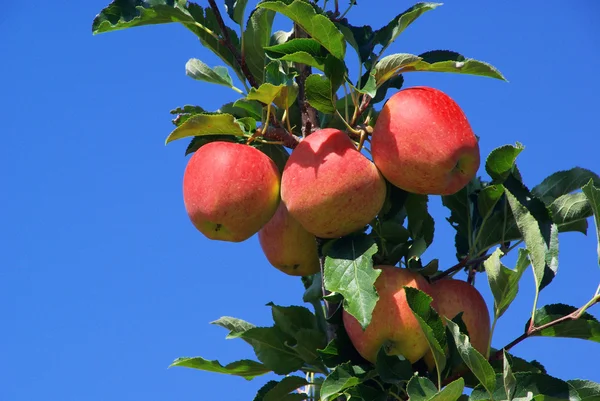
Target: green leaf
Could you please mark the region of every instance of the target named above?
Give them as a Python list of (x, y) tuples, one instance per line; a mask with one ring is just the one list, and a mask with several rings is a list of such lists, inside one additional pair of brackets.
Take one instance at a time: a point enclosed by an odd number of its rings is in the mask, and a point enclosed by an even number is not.
[(544, 203), (529, 192), (526, 187), (511, 175), (505, 182), (507, 199), (519, 230), (524, 239), (535, 275), (537, 292), (539, 292), (553, 280), (558, 268), (558, 228), (553, 222)]
[(355, 368), (351, 364), (347, 363), (338, 366), (330, 373), (322, 384), (321, 389), (321, 401), (327, 401), (335, 399), (338, 395), (342, 394), (344, 390), (356, 386), (361, 382), (361, 378), (357, 374)]
[(264, 396), (272, 389), (278, 384), (278, 382), (274, 380), (270, 380), (261, 387), (258, 391), (253, 401), (264, 401)]
[(246, 98), (248, 100), (256, 100), (266, 104), (269, 104), (275, 102), (278, 106), (289, 107), (294, 102), (297, 95), (297, 88), (285, 85), (274, 85), (270, 83), (264, 83), (258, 88), (251, 88), (250, 92)]
[(265, 54), (264, 48), (270, 45), (272, 27), (275, 13), (265, 9), (257, 8), (251, 14), (248, 20), (247, 27), (243, 34), (243, 48), (242, 50), (244, 59), (251, 73), (255, 78), (259, 86), (265, 82), (265, 66), (268, 60)]
[(289, 157), (289, 153), (287, 152), (285, 147), (281, 145), (267, 144), (266, 143), (254, 142), (252, 145), (272, 159), (279, 169), (281, 174)]
[[(575, 401), (580, 399), (576, 396), (576, 391), (569, 386), (569, 384), (561, 380), (545, 374), (523, 373), (515, 373), (516, 385), (514, 391), (513, 400), (571, 400)], [(496, 378), (497, 385), (495, 390), (492, 395), (492, 400), (508, 400), (503, 383), (503, 377), (500, 373)], [(472, 390), (470, 401), (479, 401), (490, 400), (490, 395), (481, 385)]]
[(239, 25), (243, 24), (244, 14), (248, 0), (225, 0), (225, 7), (228, 14), (231, 19)]
[(435, 384), (429, 379), (424, 377), (415, 376), (410, 379), (407, 385), (406, 390), (410, 401), (427, 401), (437, 394), (437, 388)]
[(457, 401), (461, 397), (465, 386), (464, 378), (460, 378), (450, 383), (439, 392), (429, 399), (429, 401)]
[(224, 316), (215, 321), (210, 323), (224, 328), (230, 331), (228, 335), (227, 335), (226, 339), (240, 338), (241, 334), (252, 328), (257, 327), (252, 324), (241, 319), (231, 317), (227, 316)]
[(425, 293), (417, 289), (410, 287), (404, 287), (406, 294), (407, 302), (425, 335), (433, 355), (438, 372), (442, 372), (446, 364), (446, 358), (444, 349), (446, 345), (445, 329), (439, 314), (431, 306), (432, 298)]
[(332, 83), (327, 77), (317, 74), (312, 74), (305, 80), (305, 92), (307, 100), (312, 107), (325, 114), (334, 114), (336, 109), (332, 97)]
[(218, 67), (211, 68), (200, 60), (192, 58), (187, 62), (185, 67), (187, 75), (194, 79), (211, 83), (222, 85), (229, 87), (233, 87), (232, 79), (226, 67), (216, 66)]
[(241, 333), (240, 337), (247, 341), (253, 346), (256, 356), (262, 363), (276, 374), (285, 375), (289, 374), (301, 368), (304, 363), (303, 359), (286, 344), (290, 341), (291, 337), (282, 332), (278, 327), (255, 327)]
[(600, 401), (600, 384), (591, 381), (583, 380), (570, 380), (566, 382), (570, 385), (570, 386), (578, 395), (581, 401)]
[(371, 26), (367, 25), (359, 27), (353, 26), (347, 22), (348, 21), (344, 19), (335, 23), (336, 27), (343, 33), (345, 40), (356, 50), (360, 62), (363, 63), (367, 61), (371, 55), (375, 44), (374, 40), (375, 36), (374, 32)]
[(579, 231), (587, 235), (587, 218), (593, 215), (593, 211), (590, 203), (584, 193), (579, 192), (572, 194), (566, 194), (559, 197), (550, 204), (549, 208), (552, 213), (552, 218), (555, 223), (560, 226), (572, 226), (571, 231)]
[(234, 115), (239, 118), (248, 116), (253, 118), (258, 121), (262, 120), (262, 114), (263, 106), (260, 102), (251, 100), (247, 100), (246, 98), (237, 99), (230, 107), (227, 103), (227, 109), (224, 107), (220, 108), (221, 112), (229, 113)]
[(209, 360), (199, 357), (186, 357), (176, 359), (169, 367), (184, 367), (218, 373), (240, 376), (248, 380), (251, 380), (256, 377), (270, 372), (270, 370), (264, 365), (258, 362), (250, 360), (242, 360), (230, 363), (224, 366), (216, 360)]
[(185, 156), (186, 156), (195, 152), (201, 147), (209, 143), (217, 141), (222, 141), (236, 143), (245, 143), (246, 141), (245, 137), (234, 136), (228, 135), (204, 135), (202, 136), (195, 136), (190, 142), (185, 152)]
[(439, 72), (455, 73), (480, 76), (494, 78), (506, 81), (505, 77), (493, 66), (487, 63), (473, 59), (466, 58), (458, 53), (450, 51), (440, 50), (436, 50), (419, 55), (423, 60), (402, 70), (404, 72), (416, 71)]
[(399, 355), (388, 355), (385, 351), (385, 346), (379, 350), (376, 361), (376, 368), (380, 378), (384, 383), (397, 384), (410, 380), (413, 375), (412, 363)]
[(299, 52), (307, 53), (314, 57), (323, 57), (321, 45), (316, 40), (309, 38), (295, 38), (280, 44), (266, 47), (264, 49), (270, 57), (277, 58), (281, 55), (287, 55)]
[[(593, 341), (600, 343), (600, 322), (593, 316), (585, 311), (578, 319), (567, 319), (562, 322), (534, 333), (535, 336), (556, 337), (575, 338)], [(551, 304), (538, 309), (535, 313), (534, 323), (535, 327), (539, 327), (556, 320), (572, 314), (576, 312), (577, 308), (568, 305), (560, 304)]]
[(231, 114), (196, 114), (187, 119), (186, 121), (170, 133), (166, 140), (166, 144), (178, 139), (189, 137), (207, 135), (228, 135), (243, 136), (244, 132), (241, 126)]
[(93, 34), (97, 34), (107, 32), (138, 26), (169, 23), (176, 22), (193, 22), (193, 19), (181, 2), (171, 0), (135, 1), (114, 0), (95, 17), (92, 26)]
[(487, 174), (496, 182), (502, 183), (511, 173), (514, 169), (517, 156), (524, 150), (524, 146), (517, 142), (515, 146), (511, 145), (505, 145), (495, 149), (490, 153), (486, 160), (485, 167)]
[(379, 387), (372, 387), (368, 385), (364, 384), (360, 384), (356, 386), (349, 389), (345, 392), (348, 398), (346, 399), (355, 400), (384, 401), (388, 401), (389, 392)]
[(516, 379), (512, 371), (511, 365), (509, 359), (509, 354), (503, 349), (503, 381), (505, 392), (507, 397), (507, 401), (512, 401), (514, 394), (516, 386)]
[(411, 54), (402, 53), (400, 54), (393, 54), (382, 58), (375, 64), (374, 73), (377, 86), (379, 87), (392, 78), (397, 75), (400, 70), (406, 67), (412, 66), (420, 62), (421, 58)]
[(402, 75), (397, 75), (392, 78), (386, 81), (378, 87), (377, 91), (376, 96), (372, 99), (371, 104), (376, 104), (382, 101), (386, 98), (388, 90), (393, 88), (397, 89), (401, 89), (404, 83), (404, 79)]
[(297, 376), (287, 376), (280, 381), (276, 384), (266, 393), (262, 399), (262, 401), (281, 401), (302, 400), (307, 398), (307, 394), (294, 394), (295, 398), (286, 398), (289, 394), (291, 392), (299, 388), (308, 384), (308, 382), (304, 378)]
[(288, 17), (302, 28), (308, 35), (319, 43), (335, 57), (343, 61), (345, 54), (345, 41), (343, 35), (330, 20), (328, 17), (316, 13), (312, 5), (301, 0), (294, 0), (290, 5), (286, 4), (282, 1), (266, 1), (259, 3), (257, 7), (267, 9), (278, 12)]
[(344, 298), (344, 309), (350, 314), (356, 318), (363, 328), (367, 327), (371, 320), (373, 310), (378, 299), (374, 284), (381, 271), (373, 268), (373, 256), (377, 251), (377, 245), (372, 237), (363, 234), (361, 235), (344, 237), (334, 242), (332, 246), (326, 251), (324, 270), (324, 285), (327, 290), (341, 294)]
[[(501, 350), (509, 357), (511, 368), (513, 374), (520, 373), (541, 373), (546, 374), (547, 372), (543, 365), (541, 365), (538, 361), (534, 360), (529, 362), (524, 359), (515, 356), (509, 353), (504, 350)], [(494, 359), (490, 361), (490, 363), (496, 373), (504, 374), (504, 364), (503, 360), (498, 359)], [(490, 347), (490, 355), (493, 355), (500, 350)]]
[(484, 218), (490, 215), (494, 210), (500, 199), (504, 193), (504, 186), (500, 184), (496, 185), (490, 185), (482, 189), (479, 193), (477, 197), (477, 203), (479, 212), (483, 219)]
[(424, 3), (418, 3), (397, 16), (389, 23), (384, 27), (375, 32), (375, 42), (381, 44), (383, 47), (381, 51), (382, 52), (411, 24), (421, 15), (426, 12), (434, 9), (441, 5), (441, 3), (422, 2)]
[(495, 373), (492, 367), (484, 356), (477, 351), (471, 344), (468, 336), (460, 332), (459, 326), (451, 320), (446, 319), (447, 326), (449, 329), (459, 354), (465, 363), (488, 392), (491, 395), (496, 387), (496, 382)]
[(170, 114), (177, 114), (176, 118), (171, 121), (176, 126), (183, 124), (187, 119), (193, 115), (207, 113), (202, 107), (198, 106), (188, 105), (184, 105), (186, 106), (176, 108), (170, 111)]
[(563, 171), (559, 171), (547, 177), (539, 184), (532, 189), (532, 193), (538, 197), (546, 204), (550, 204), (559, 197), (574, 192), (592, 180), (595, 186), (600, 186), (600, 177), (592, 171), (580, 167), (576, 167), (569, 170)]
[(592, 208), (594, 214), (598, 244), (597, 248), (598, 258), (598, 262), (600, 266), (600, 189), (594, 186), (591, 179), (582, 189), (583, 192), (586, 196)]
[(526, 269), (530, 264), (527, 251), (523, 249), (519, 249), (519, 256), (515, 270), (509, 269), (500, 262), (500, 258), (504, 253), (498, 248), (484, 263), (484, 267), (487, 274), (489, 283), (494, 297), (494, 311), (496, 318), (502, 316), (515, 298), (517, 294), (519, 281)]
[(406, 200), (405, 205), (408, 221), (408, 229), (411, 233), (411, 237), (415, 240), (419, 238), (423, 238), (428, 246), (433, 242), (435, 222), (428, 212), (428, 196), (426, 195), (409, 194)]

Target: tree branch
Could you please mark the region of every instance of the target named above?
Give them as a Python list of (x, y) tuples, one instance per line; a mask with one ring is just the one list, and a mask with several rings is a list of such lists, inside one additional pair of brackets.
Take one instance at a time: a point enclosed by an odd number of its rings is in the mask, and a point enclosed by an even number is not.
[(235, 58), (237, 63), (251, 86), (257, 88), (258, 84), (255, 78), (248, 68), (247, 64), (246, 64), (242, 54), (236, 48), (231, 40), (230, 36), (219, 9), (214, 0), (208, 0), (210, 6), (214, 14), (222, 33), (222, 38), (220, 41), (220, 43), (227, 47), (232, 54)]
[(472, 259), (466, 257), (459, 262), (455, 265), (434, 277), (430, 279), (433, 282), (437, 281), (455, 273), (466, 267), (471, 266), (477, 265), (488, 259), (492, 255), (484, 255), (484, 256)]
[(271, 125), (269, 125), (266, 132), (260, 132), (260, 135), (264, 138), (276, 141), (279, 141), (283, 143), (283, 145), (291, 149), (293, 149), (297, 146), (300, 141), (300, 138), (279, 125), (277, 121), (271, 121)]
[[(317, 116), (317, 112), (307, 101), (305, 91), (305, 81), (312, 72), (311, 66), (299, 63), (294, 63), (298, 72), (296, 79), (299, 88), (298, 99), (298, 104), (300, 109), (302, 121), (302, 135), (305, 136), (310, 134), (314, 131), (318, 129), (320, 125)], [(307, 34), (298, 24), (294, 23), (294, 38), (308, 38)]]

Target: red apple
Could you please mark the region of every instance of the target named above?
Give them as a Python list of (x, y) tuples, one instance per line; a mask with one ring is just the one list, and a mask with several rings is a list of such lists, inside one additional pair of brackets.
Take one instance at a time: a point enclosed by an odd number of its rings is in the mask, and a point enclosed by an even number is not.
[(250, 146), (228, 142), (216, 141), (200, 147), (191, 157), (185, 170), (183, 181), (183, 197), (186, 210), (195, 227), (207, 237), (211, 239), (238, 242), (244, 241), (256, 233), (274, 214), (279, 203), (280, 175), (275, 163), (262, 152)]
[(281, 187), (281, 197), (291, 215), (308, 231), (317, 237), (332, 238), (344, 236), (360, 229), (372, 221), (383, 205), (386, 193), (385, 181), (373, 163), (357, 150), (350, 138), (343, 132), (336, 129), (323, 129), (313, 133), (302, 140), (292, 153), (283, 171)]
[[(474, 348), (487, 358), (489, 352), (488, 348), (491, 334), (489, 311), (483, 298), (479, 292), (475, 287), (464, 281), (452, 279), (442, 279), (431, 284), (432, 295), (436, 303), (435, 308), (440, 315), (452, 319), (461, 312), (463, 312), (462, 319), (466, 326), (471, 344)], [(435, 365), (432, 355), (428, 354), (425, 360), (431, 370)]]
[(410, 192), (421, 194), (451, 195), (464, 188), (475, 175), (480, 165), (480, 153), (477, 139), (464, 113), (454, 100), (439, 90), (427, 87), (415, 87), (399, 91), (386, 102), (377, 120), (372, 136), (371, 149), (374, 162), (386, 179), (396, 186)]
[(320, 264), (315, 236), (304, 229), (288, 212), (285, 204), (281, 202), (275, 214), (271, 219), (258, 233), (259, 242), (262, 249), (270, 264), (286, 274), (293, 276), (305, 276), (317, 273), (320, 269)]
[(401, 354), (412, 363), (422, 358), (429, 350), (428, 342), (419, 324), (407, 302), (404, 286), (416, 288), (431, 295), (430, 285), (422, 275), (405, 269), (392, 266), (376, 266), (382, 271), (375, 283), (379, 298), (372, 315), (372, 320), (364, 332), (358, 320), (344, 310), (343, 315), (344, 326), (353, 344), (359, 353), (367, 360), (374, 363), (379, 350), (384, 344), (388, 354), (393, 355)]

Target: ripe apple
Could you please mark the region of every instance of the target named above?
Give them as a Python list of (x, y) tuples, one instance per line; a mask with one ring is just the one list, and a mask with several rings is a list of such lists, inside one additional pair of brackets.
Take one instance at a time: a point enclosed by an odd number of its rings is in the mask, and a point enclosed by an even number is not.
[(262, 152), (250, 146), (228, 142), (216, 141), (200, 147), (191, 157), (185, 170), (183, 181), (183, 197), (186, 210), (195, 227), (209, 239), (236, 242), (244, 241), (256, 233), (274, 214), (279, 203), (280, 175), (275, 163)]
[(401, 354), (412, 363), (422, 358), (429, 349), (427, 340), (419, 324), (407, 302), (404, 286), (417, 288), (431, 295), (430, 285), (422, 275), (405, 269), (392, 266), (376, 266), (382, 271), (375, 283), (379, 298), (372, 315), (372, 320), (364, 332), (358, 320), (344, 310), (343, 315), (344, 326), (353, 344), (359, 353), (367, 360), (374, 363), (379, 350), (384, 344), (388, 354), (393, 355)]
[[(479, 292), (475, 287), (464, 281), (452, 279), (442, 279), (431, 284), (432, 295), (436, 303), (435, 310), (442, 316), (452, 319), (461, 312), (463, 312), (462, 319), (466, 326), (468, 332), (471, 345), (485, 357), (488, 357), (491, 332), (489, 311), (483, 298)], [(425, 358), (426, 363), (431, 370), (435, 367), (435, 363), (430, 352)]]
[(386, 102), (378, 118), (372, 134), (371, 150), (374, 162), (386, 179), (396, 186), (407, 191), (420, 194), (450, 195), (462, 190), (475, 175), (480, 165), (480, 154), (478, 142), (464, 113), (454, 100), (444, 93), (436, 89), (427, 87), (414, 87), (399, 91)]
[(283, 171), (281, 187), (281, 197), (291, 215), (308, 231), (317, 237), (334, 238), (346, 235), (360, 229), (372, 221), (383, 205), (386, 194), (386, 183), (373, 163), (358, 151), (353, 143), (345, 133), (336, 129), (323, 129), (313, 133), (302, 140), (292, 153)]
[(293, 276), (305, 276), (317, 273), (320, 269), (320, 264), (315, 236), (304, 229), (289, 213), (284, 203), (281, 202), (275, 214), (271, 219), (258, 233), (259, 242), (262, 249), (270, 264), (286, 274)]

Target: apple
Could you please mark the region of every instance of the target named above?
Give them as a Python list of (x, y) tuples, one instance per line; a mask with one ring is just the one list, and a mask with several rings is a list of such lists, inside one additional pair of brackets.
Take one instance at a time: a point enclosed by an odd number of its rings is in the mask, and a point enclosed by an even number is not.
[(183, 196), (185, 207), (190, 219), (196, 228), (209, 239), (236, 242), (244, 241), (259, 231), (273, 216), (279, 204), (280, 174), (276, 165), (268, 156), (251, 146), (223, 141), (215, 141), (200, 147), (191, 157), (186, 167), (183, 179)]
[[(466, 326), (468, 332), (471, 345), (485, 357), (488, 358), (491, 332), (489, 312), (486, 303), (479, 291), (473, 286), (465, 281), (453, 279), (442, 279), (431, 284), (432, 296), (436, 302), (435, 308), (439, 315), (451, 319), (463, 311), (462, 319)], [(430, 353), (424, 358), (431, 371), (436, 366), (433, 357)]]
[(304, 229), (289, 213), (284, 203), (281, 202), (275, 214), (267, 224), (261, 228), (258, 234), (259, 243), (267, 259), (272, 266), (289, 275), (294, 276), (305, 276), (314, 274), (320, 271), (320, 264), (315, 236)]
[(322, 129), (311, 134), (301, 141), (291, 154), (284, 168), (281, 185), (281, 197), (291, 215), (309, 232), (318, 237), (325, 238), (334, 238), (344, 236), (362, 228), (372, 221), (382, 207), (386, 196), (386, 183), (375, 165), (356, 149), (354, 144), (345, 132), (335, 129)]
[(480, 165), (480, 154), (478, 142), (464, 113), (454, 100), (440, 90), (428, 87), (414, 87), (398, 91), (386, 102), (377, 120), (372, 134), (371, 149), (374, 162), (386, 179), (396, 186), (409, 192), (420, 194), (451, 195), (464, 188), (475, 175)]
[(363, 358), (375, 364), (377, 354), (382, 346), (386, 345), (386, 352), (390, 355), (402, 355), (412, 363), (422, 358), (429, 350), (427, 339), (407, 302), (404, 286), (416, 288), (431, 295), (430, 285), (424, 277), (417, 273), (405, 269), (392, 266), (378, 266), (374, 268), (383, 270), (374, 284), (379, 297), (372, 315), (372, 320), (364, 332), (358, 320), (344, 310), (343, 315), (343, 324), (354, 346)]

